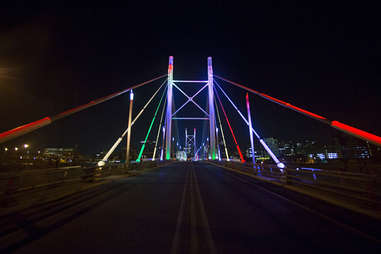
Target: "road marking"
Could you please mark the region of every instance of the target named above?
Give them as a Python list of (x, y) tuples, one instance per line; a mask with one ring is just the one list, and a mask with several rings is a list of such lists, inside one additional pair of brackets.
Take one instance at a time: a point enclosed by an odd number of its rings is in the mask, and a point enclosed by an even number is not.
[[(205, 241), (209, 252), (213, 254), (217, 253), (214, 241), (212, 236), (200, 191), (194, 165), (191, 163), (186, 163), (186, 173), (184, 187), (177, 219), (177, 223), (171, 250), (172, 254), (183, 252), (188, 250), (180, 250), (181, 234), (185, 232), (181, 230), (186, 222), (185, 215), (187, 196), (189, 195), (189, 252), (193, 254), (203, 252), (201, 242)], [(201, 235), (199, 229), (203, 230)]]
[(202, 223), (206, 236), (206, 240), (210, 251), (210, 253), (214, 254), (217, 253), (214, 240), (213, 239), (211, 232), (204, 205), (199, 188), (197, 177), (194, 167), (193, 162), (191, 165), (192, 175), (194, 179), (195, 184), (194, 184), (196, 192), (200, 210)]
[[(341, 227), (347, 230), (351, 231), (360, 235), (365, 238), (376, 242), (381, 243), (381, 241), (378, 239), (346, 224), (340, 222), (330, 217), (310, 208), (299, 203), (295, 201), (289, 199), (279, 194), (269, 190), (264, 187), (254, 183), (254, 182), (245, 181), (237, 176), (233, 175), (235, 173), (228, 172), (227, 171), (228, 175), (233, 176), (233, 178), (247, 184), (255, 184), (255, 187), (259, 188), (278, 197), (303, 209), (309, 212), (319, 216), (324, 219)], [(221, 166), (213, 164), (214, 166), (232, 171), (228, 168)], [(245, 174), (241, 174), (235, 170), (233, 172), (237, 173), (238, 174), (248, 176)]]
[(190, 171), (188, 170), (187, 170), (185, 178), (184, 187), (182, 195), (181, 203), (180, 204), (179, 213), (177, 219), (176, 229), (174, 237), (172, 244), (171, 253), (174, 254), (178, 253), (179, 244), (180, 232), (181, 226), (183, 221), (185, 204), (185, 199), (188, 186), (189, 182), (190, 175)]
[(190, 253), (194, 254), (199, 252), (198, 251), (199, 246), (198, 243), (197, 224), (196, 207), (194, 194), (195, 190), (193, 171), (192, 167), (189, 166), (188, 169), (190, 173), (190, 186), (189, 190), (190, 194)]

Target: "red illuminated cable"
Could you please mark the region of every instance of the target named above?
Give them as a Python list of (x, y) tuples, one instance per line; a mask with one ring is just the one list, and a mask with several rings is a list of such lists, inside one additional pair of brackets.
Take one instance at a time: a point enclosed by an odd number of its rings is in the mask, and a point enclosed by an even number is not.
[(214, 76), (222, 80), (241, 88), (247, 91), (249, 91), (262, 97), (272, 102), (276, 103), (280, 105), (298, 112), (315, 119), (327, 123), (329, 123), (327, 118), (300, 108), (290, 104), (286, 102), (275, 98), (268, 95), (255, 90), (245, 86), (229, 80), (219, 76), (215, 75)]
[(231, 126), (228, 118), (226, 113), (219, 96), (217, 93), (216, 89), (215, 92), (215, 93), (219, 102), (220, 105), (223, 112), (228, 125), (232, 135), (237, 148), (237, 150), (238, 152), (242, 163), (246, 162), (245, 161), (241, 152), (240, 148), (238, 144), (235, 136)]
[(164, 77), (168, 75), (165, 74), (152, 79), (133, 86), (118, 92), (113, 93), (109, 95), (93, 100), (86, 104), (70, 109), (51, 117), (46, 117), (36, 121), (26, 124), (4, 132), (0, 133), (0, 143), (2, 143), (12, 139), (23, 135), (40, 128), (44, 126), (48, 125), (54, 121), (68, 116), (72, 114), (76, 113), (85, 109), (91, 107), (109, 100), (127, 92), (152, 82)]
[(213, 75), (216, 77), (224, 81), (248, 91), (260, 96), (261, 97), (272, 102), (277, 103), (277, 104), (290, 109), (327, 124), (336, 129), (351, 135), (369, 142), (377, 146), (381, 146), (381, 137), (375, 135), (370, 133), (336, 121), (331, 121), (324, 117), (319, 115), (303, 109), (281, 100), (275, 98), (268, 95), (242, 85), (224, 78), (217, 75)]
[(348, 125), (342, 123), (337, 121), (332, 121), (330, 125), (332, 126), (332, 127), (347, 133), (348, 134), (356, 136), (360, 138), (365, 139), (370, 142), (374, 144), (381, 144), (381, 137), (375, 135), (361, 130)]

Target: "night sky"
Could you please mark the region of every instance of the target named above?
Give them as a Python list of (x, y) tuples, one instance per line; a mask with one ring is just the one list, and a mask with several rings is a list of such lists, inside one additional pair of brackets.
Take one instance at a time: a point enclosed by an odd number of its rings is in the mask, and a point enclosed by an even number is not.
[[(356, 4), (312, 4), (307, 1), (294, 2), (290, 1), (241, 5), (234, 1), (227, 3), (220, 1), (198, 4), (188, 1), (181, 4), (149, 6), (145, 1), (139, 6), (111, 9), (69, 9), (61, 7), (46, 9), (3, 9), (0, 18), (0, 131), (4, 131), (87, 102), (152, 78), (167, 72), (168, 56), (174, 55), (174, 79), (207, 79), (207, 57), (212, 55), (215, 74), (222, 76), (329, 118), (343, 122), (381, 136), (381, 92), (379, 15), (376, 7), (360, 2)], [(11, 142), (9, 144), (31, 143), (33, 147), (54, 146), (78, 146), (83, 153), (91, 153), (108, 149), (127, 126), (128, 110), (128, 94), (62, 120)], [(262, 136), (284, 139), (312, 138), (329, 142), (336, 133), (327, 126), (257, 97), (251, 95), (253, 122)], [(153, 103), (134, 128), (133, 143), (143, 140), (155, 108)], [(225, 105), (238, 136), (239, 141), (248, 144), (248, 134), (242, 121), (225, 100)], [(135, 115), (162, 82), (158, 81), (149, 86), (136, 90)], [(245, 114), (245, 92), (219, 81)], [(202, 123), (178, 123), (181, 140), (185, 127), (202, 129)], [(232, 143), (228, 129), (224, 129), (228, 140)], [(184, 98), (174, 100), (177, 107)], [(205, 103), (206, 98), (199, 97), (200, 102)], [(150, 137), (156, 136), (156, 127)]]

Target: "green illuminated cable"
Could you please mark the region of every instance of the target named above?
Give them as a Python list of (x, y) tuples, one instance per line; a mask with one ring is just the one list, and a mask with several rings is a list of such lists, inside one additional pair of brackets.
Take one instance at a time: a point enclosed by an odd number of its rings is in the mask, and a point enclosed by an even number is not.
[(156, 138), (154, 150), (152, 158), (153, 162), (155, 159), (156, 152), (157, 150), (157, 146), (159, 138), (161, 132), (161, 128), (163, 121), (162, 122), (165, 110), (165, 107), (167, 98), (165, 98), (165, 99), (162, 110), (161, 117), (159, 123), (159, 125)]
[(156, 109), (155, 113), (150, 125), (146, 136), (143, 144), (141, 148), (137, 159), (136, 162), (140, 162), (145, 146), (146, 143), (151, 130), (157, 114), (159, 109), (166, 90), (164, 88), (164, 91), (162, 95), (158, 105)]

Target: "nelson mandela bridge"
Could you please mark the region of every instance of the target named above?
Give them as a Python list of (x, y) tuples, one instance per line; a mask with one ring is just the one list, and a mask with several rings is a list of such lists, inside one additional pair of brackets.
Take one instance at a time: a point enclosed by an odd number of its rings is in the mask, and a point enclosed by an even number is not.
[[(174, 58), (169, 56), (168, 73), (55, 115), (44, 118), (0, 133), (0, 143), (4, 143), (48, 125), (54, 122), (125, 94), (129, 92), (129, 113), (127, 126), (113, 144), (102, 144), (108, 151), (92, 167), (81, 169), (102, 180), (85, 191), (80, 191), (60, 199), (24, 209), (16, 217), (11, 213), (0, 218), (2, 228), (0, 248), (11, 251), (20, 249), (27, 253), (57, 252), (90, 251), (118, 253), (124, 251), (167, 253), (260, 253), (277, 252), (316, 253), (327, 250), (341, 253), (356, 252), (376, 253), (380, 243), (380, 201), (381, 193), (378, 176), (374, 174), (344, 172), (337, 169), (330, 170), (291, 166), (279, 159), (262, 137), (252, 119), (250, 109), (250, 97), (256, 96), (320, 122), (346, 134), (365, 141), (376, 146), (381, 146), (381, 137), (357, 128), (312, 112), (213, 73), (212, 57), (207, 58), (207, 78), (202, 80), (181, 80), (174, 77)], [(53, 186), (48, 189), (32, 186), (24, 186), (35, 173), (20, 174), (8, 181), (8, 186), (18, 185), (3, 192), (13, 197), (10, 189), (27, 197), (30, 190), (47, 195), (54, 188), (60, 188), (56, 180), (67, 183), (66, 178), (72, 183), (79, 177), (72, 172), (79, 169), (58, 168), (45, 171), (50, 177), (40, 177), (41, 183), (37, 186)], [(130, 147), (134, 126), (153, 101), (158, 101), (151, 119), (146, 126), (144, 141), (136, 149)], [(126, 139), (125, 172), (116, 177), (112, 172), (111, 155)], [(140, 87), (149, 86), (156, 82), (161, 82), (159, 87), (145, 103), (142, 108), (134, 109), (134, 93), (138, 92)], [(176, 150), (177, 146), (173, 142), (176, 121), (182, 121), (184, 135), (184, 148)], [(250, 142), (251, 161), (246, 161), (236, 137), (237, 131)], [(254, 143), (261, 146), (271, 159), (271, 163), (256, 163)], [(150, 136), (155, 141), (151, 158), (142, 158)], [(233, 114), (243, 122), (242, 129), (234, 129), (231, 124)], [(247, 106), (240, 108), (234, 100), (240, 93)], [(189, 128), (196, 121), (202, 121), (203, 129)], [(192, 116), (185, 114), (190, 106), (194, 108)], [(132, 149), (139, 151), (132, 162)], [(234, 98), (228, 93), (232, 88), (236, 89)], [(191, 94), (185, 87), (198, 88)], [(234, 144), (234, 151), (229, 150), (228, 142)], [(175, 158), (187, 158), (188, 162), (180, 162)], [(127, 174), (130, 170), (139, 172), (134, 176)], [(233, 153), (239, 155), (239, 160), (231, 158)], [(186, 102), (174, 104), (181, 99)], [(198, 103), (204, 98), (205, 104)]]

